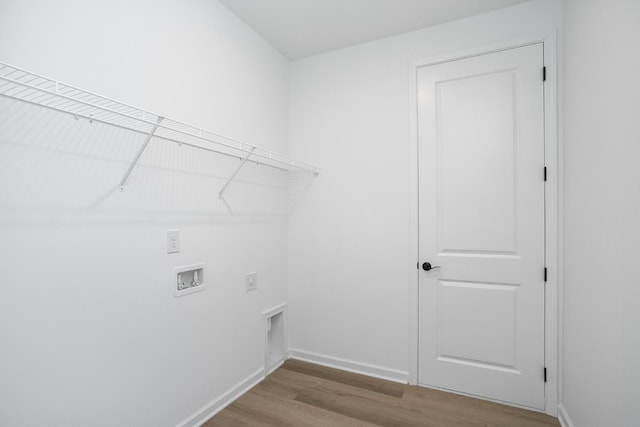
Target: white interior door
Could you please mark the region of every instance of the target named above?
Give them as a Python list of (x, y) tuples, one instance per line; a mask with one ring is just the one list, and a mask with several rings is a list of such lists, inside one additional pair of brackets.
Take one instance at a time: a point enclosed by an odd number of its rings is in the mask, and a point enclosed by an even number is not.
[[(544, 168), (543, 53), (542, 43), (424, 67), (418, 70), (419, 206), (419, 383), (538, 409), (544, 409)], [(424, 261), (441, 267), (426, 271), (422, 268)]]

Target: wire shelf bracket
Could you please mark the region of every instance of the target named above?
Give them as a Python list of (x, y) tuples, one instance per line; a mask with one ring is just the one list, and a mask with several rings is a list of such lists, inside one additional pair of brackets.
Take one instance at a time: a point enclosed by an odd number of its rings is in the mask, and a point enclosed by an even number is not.
[(245, 143), (219, 133), (209, 131), (138, 108), (22, 69), (0, 61), (0, 96), (68, 114), (76, 119), (80, 118), (129, 130), (145, 136), (145, 140), (120, 182), (119, 188), (122, 192), (129, 177), (151, 140), (163, 140), (239, 159), (241, 163), (219, 192), (218, 197), (222, 196), (241, 168), (249, 161), (258, 164), (285, 171), (301, 171), (319, 175), (320, 168), (297, 161), (263, 148)]
[(147, 136), (132, 162), (128, 168), (120, 182), (119, 186), (119, 190), (124, 193), (125, 189), (125, 185), (127, 180), (150, 141), (164, 117), (158, 117), (156, 123)]
[(228, 179), (227, 181), (221, 189), (218, 194), (218, 198), (221, 199), (223, 196), (223, 194), (229, 185), (232, 181), (249, 159), (249, 158), (253, 153), (254, 149), (243, 158), (241, 162), (236, 169)]

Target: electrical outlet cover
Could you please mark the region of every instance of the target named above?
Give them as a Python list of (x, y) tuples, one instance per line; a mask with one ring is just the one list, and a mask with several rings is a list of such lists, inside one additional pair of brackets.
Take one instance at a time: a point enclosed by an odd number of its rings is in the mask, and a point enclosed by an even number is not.
[(176, 253), (180, 253), (180, 230), (167, 230), (167, 254)]
[(246, 290), (249, 291), (256, 290), (258, 285), (257, 280), (257, 273), (253, 272), (254, 273), (250, 273), (246, 274), (245, 278), (246, 286)]

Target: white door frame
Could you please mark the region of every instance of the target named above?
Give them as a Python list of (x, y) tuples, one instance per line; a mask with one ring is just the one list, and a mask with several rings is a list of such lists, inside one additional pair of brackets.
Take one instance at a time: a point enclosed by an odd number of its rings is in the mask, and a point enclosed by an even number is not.
[(419, 228), (418, 205), (418, 181), (417, 82), (417, 69), (426, 66), (543, 42), (544, 62), (546, 69), (546, 79), (544, 87), (545, 151), (545, 162), (547, 169), (547, 181), (545, 187), (545, 216), (546, 220), (545, 239), (546, 266), (548, 271), (545, 294), (545, 364), (547, 371), (547, 381), (545, 385), (545, 413), (556, 417), (558, 413), (559, 375), (559, 344), (560, 296), (560, 220), (561, 206), (559, 202), (560, 187), (558, 129), (558, 79), (557, 38), (555, 33), (544, 33), (510, 41), (472, 49), (466, 51), (418, 60), (410, 65), (410, 150), (410, 230), (411, 234), (410, 259), (410, 301), (409, 382), (414, 385), (418, 383), (418, 320), (419, 311), (418, 300), (419, 271), (416, 267), (418, 260)]

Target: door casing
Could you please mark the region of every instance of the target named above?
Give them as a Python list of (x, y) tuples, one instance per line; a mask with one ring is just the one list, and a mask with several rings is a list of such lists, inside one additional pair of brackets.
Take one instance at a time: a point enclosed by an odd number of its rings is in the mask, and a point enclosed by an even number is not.
[(545, 164), (547, 168), (547, 180), (545, 184), (545, 248), (546, 258), (545, 263), (548, 272), (545, 290), (545, 366), (547, 370), (547, 381), (545, 385), (545, 413), (552, 416), (558, 416), (558, 398), (561, 389), (559, 356), (562, 349), (560, 345), (561, 294), (560, 222), (561, 207), (559, 200), (561, 185), (559, 169), (560, 157), (558, 135), (558, 88), (557, 41), (555, 33), (546, 33), (450, 54), (414, 61), (410, 67), (410, 142), (410, 226), (411, 234), (410, 259), (407, 264), (410, 271), (410, 303), (409, 380), (411, 384), (418, 385), (418, 345), (419, 333), (418, 329), (419, 313), (418, 302), (419, 270), (415, 267), (419, 261), (418, 247), (419, 243), (418, 183), (417, 80), (417, 68), (539, 43), (543, 44), (546, 79), (544, 87), (545, 153)]

